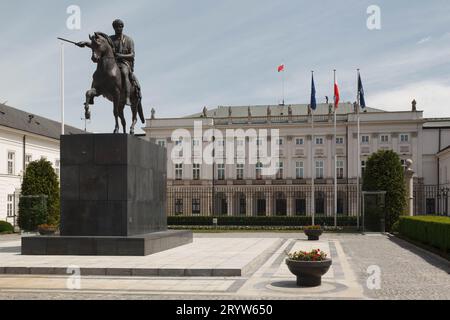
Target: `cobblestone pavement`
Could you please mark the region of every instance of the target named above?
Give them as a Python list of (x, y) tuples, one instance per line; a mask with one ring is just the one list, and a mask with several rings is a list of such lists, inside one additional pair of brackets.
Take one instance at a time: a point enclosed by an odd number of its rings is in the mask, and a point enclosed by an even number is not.
[[(352, 270), (363, 297), (370, 299), (441, 299), (450, 300), (450, 262), (397, 238), (380, 234), (369, 234), (365, 235), (353, 234), (325, 234), (320, 239), (335, 244), (340, 252), (341, 264), (348, 263), (348, 268)], [(155, 294), (151, 292), (78, 292), (43, 290), (32, 290), (4, 291), (0, 290), (0, 300), (11, 299), (96, 299), (119, 300), (127, 299), (164, 300), (196, 299), (213, 300), (253, 299), (256, 297), (246, 295), (246, 288), (253, 290), (252, 281), (257, 282), (254, 276), (249, 278), (241, 278), (242, 286), (235, 294), (224, 294), (220, 292), (204, 295), (200, 293), (195, 295), (178, 292)], [(290, 233), (252, 233), (240, 233), (196, 234), (195, 237), (202, 238), (279, 238), (288, 239), (287, 245), (293, 240), (304, 238), (302, 234)], [(368, 274), (367, 269), (371, 266), (379, 266), (381, 279), (380, 288), (371, 290), (367, 286)], [(267, 296), (262, 294), (256, 299), (331, 299), (330, 295), (316, 296), (303, 295), (298, 297), (287, 296), (281, 289), (280, 294)], [(267, 270), (262, 267), (259, 273), (267, 274)], [(4, 236), (0, 236), (0, 241), (5, 241)], [(357, 287), (353, 286), (355, 292), (359, 291)], [(286, 287), (286, 292), (294, 289)], [(281, 260), (274, 255), (273, 259)], [(229, 280), (229, 278), (222, 278), (221, 280)], [(46, 280), (41, 277), (38, 281)], [(13, 239), (9, 238), (8, 241), (19, 239)]]
[[(450, 300), (450, 263), (439, 257), (396, 237), (374, 234), (372, 235), (341, 235), (337, 236), (352, 267), (364, 288), (364, 292), (367, 297), (374, 299), (431, 299)], [(378, 266), (381, 272), (381, 284), (379, 290), (369, 290), (365, 283), (369, 275), (367, 271), (368, 267), (373, 265)]]

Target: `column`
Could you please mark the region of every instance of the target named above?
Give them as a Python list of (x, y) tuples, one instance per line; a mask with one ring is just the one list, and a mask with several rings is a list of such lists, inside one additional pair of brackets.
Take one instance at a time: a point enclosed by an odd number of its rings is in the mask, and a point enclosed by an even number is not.
[(273, 215), (272, 204), (272, 196), (270, 191), (266, 192), (266, 216), (271, 216)]
[(228, 192), (226, 196), (227, 196), (227, 215), (229, 216), (233, 216), (234, 214), (234, 207), (233, 198), (233, 194), (232, 192)]
[(293, 206), (293, 198), (290, 192), (288, 192), (287, 195), (287, 216), (291, 216), (295, 215), (292, 213), (294, 213)]
[(414, 204), (413, 189), (414, 191), (413, 182), (413, 178), (414, 172), (412, 168), (413, 162), (412, 160), (408, 159), (407, 161), (406, 159), (407, 168), (405, 172), (405, 182), (407, 194), (407, 202), (406, 215), (413, 216), (414, 216), (414, 207), (413, 202)]
[(254, 197), (252, 192), (251, 191), (246, 193), (246, 216), (254, 216), (253, 207)]

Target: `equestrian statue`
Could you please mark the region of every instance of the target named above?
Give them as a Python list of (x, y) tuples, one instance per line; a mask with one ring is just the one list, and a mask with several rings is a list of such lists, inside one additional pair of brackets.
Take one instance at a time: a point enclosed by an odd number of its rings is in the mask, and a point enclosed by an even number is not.
[(126, 134), (126, 122), (123, 111), (126, 105), (131, 106), (133, 119), (129, 134), (134, 134), (138, 113), (142, 123), (145, 123), (142, 105), (142, 97), (140, 85), (134, 73), (135, 52), (133, 40), (128, 36), (123, 34), (124, 24), (120, 19), (113, 21), (113, 27), (115, 31), (115, 35), (109, 36), (101, 32), (95, 32), (93, 36), (89, 35), (90, 41), (84, 42), (73, 43), (80, 47), (88, 47), (92, 49), (92, 55), (91, 60), (98, 65), (94, 74), (91, 89), (86, 92), (85, 111), (85, 118), (90, 120), (90, 113), (89, 106), (94, 104), (94, 98), (102, 95), (109, 100), (113, 102), (114, 108), (115, 126), (114, 133), (119, 133), (119, 123), (118, 119), (120, 118), (123, 129), (123, 133)]

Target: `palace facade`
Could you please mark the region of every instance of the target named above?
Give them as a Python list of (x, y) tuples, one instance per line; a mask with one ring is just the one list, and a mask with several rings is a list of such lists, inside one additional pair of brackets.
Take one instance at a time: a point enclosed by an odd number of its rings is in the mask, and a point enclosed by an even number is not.
[[(340, 105), (336, 115), (337, 135), (334, 141), (334, 116), (330, 105), (320, 104), (312, 117), (307, 105), (220, 107), (182, 118), (157, 118), (154, 113), (143, 128), (146, 133), (145, 138), (167, 148), (168, 164), (167, 206), (169, 215), (243, 216), (276, 216), (312, 215), (313, 209), (317, 215), (333, 216), (336, 208), (339, 215), (357, 215), (357, 187), (358, 165), (363, 172), (368, 157), (379, 149), (392, 150), (399, 154), (403, 165), (408, 158), (413, 161), (416, 214), (437, 213), (448, 214), (446, 186), (450, 181), (450, 155), (447, 148), (450, 144), (450, 119), (424, 119), (422, 111), (417, 111), (414, 104), (410, 111), (386, 111), (374, 108), (367, 108), (359, 113), (360, 121), (360, 135), (358, 141), (357, 126), (358, 112), (351, 102)], [(276, 162), (276, 172), (272, 175), (263, 175), (259, 155), (265, 145), (256, 139), (256, 155), (251, 146), (254, 138), (246, 135), (253, 130), (259, 133), (266, 129), (268, 133), (268, 145), (272, 144), (273, 130), (278, 130), (275, 143), (279, 148), (279, 156)], [(337, 157), (336, 166), (338, 185), (337, 200), (334, 199), (334, 149)], [(213, 146), (214, 161), (205, 161), (205, 153)], [(227, 148), (233, 148), (233, 161), (227, 161)], [(185, 138), (172, 137), (175, 131), (184, 130)], [(314, 206), (311, 202), (312, 176), (314, 176)], [(239, 133), (234, 137), (226, 136), (227, 129)], [(202, 135), (194, 132), (201, 123)], [(180, 145), (190, 147), (179, 151)], [(208, 131), (217, 130), (212, 134), (204, 134)], [(216, 139), (212, 145), (212, 135)], [(181, 154), (187, 150), (189, 155)], [(358, 143), (360, 152), (358, 157)]]

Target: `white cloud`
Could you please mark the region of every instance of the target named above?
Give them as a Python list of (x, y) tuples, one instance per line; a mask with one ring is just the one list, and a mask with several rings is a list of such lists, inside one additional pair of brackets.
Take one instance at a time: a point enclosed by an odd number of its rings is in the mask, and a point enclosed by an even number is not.
[(392, 111), (411, 110), (411, 103), (414, 98), (417, 102), (417, 110), (424, 110), (424, 117), (450, 117), (450, 85), (431, 81), (426, 81), (407, 85), (397, 89), (381, 91), (375, 94), (368, 96), (366, 100), (369, 106)]
[(430, 41), (431, 41), (432, 37), (428, 36), (428, 37), (423, 38), (416, 43), (419, 45), (423, 44)]

